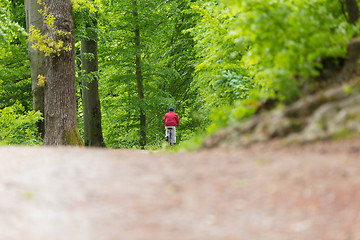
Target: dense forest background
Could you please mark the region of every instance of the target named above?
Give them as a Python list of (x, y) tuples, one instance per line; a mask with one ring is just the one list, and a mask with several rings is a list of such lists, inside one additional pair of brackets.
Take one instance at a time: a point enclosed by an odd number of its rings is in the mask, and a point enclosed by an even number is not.
[[(87, 119), (98, 119), (96, 131), (101, 131), (99, 145), (120, 148), (144, 148), (149, 149), (161, 147), (164, 141), (163, 116), (172, 106), (181, 119), (177, 139), (182, 142), (196, 136), (209, 134), (221, 128), (253, 115), (264, 101), (270, 99), (282, 103), (289, 103), (324, 86), (320, 80), (325, 67), (337, 68), (346, 57), (348, 44), (359, 32), (358, 17), (358, 0), (253, 0), (249, 1), (233, 0), (72, 0), (72, 7), (75, 30), (68, 35), (74, 35), (74, 46), (77, 123), (81, 139), (88, 145), (93, 145), (87, 136), (94, 131)], [(28, 41), (39, 44), (47, 41), (46, 32), (51, 27), (31, 31), (30, 25), (25, 12), (26, 4), (38, 5), (42, 10), (43, 26), (57, 20), (51, 20), (51, 1), (13, 0), (0, 0), (0, 143), (4, 145), (13, 144), (36, 145), (43, 144), (43, 135), (38, 123), (42, 121), (44, 114), (34, 107), (34, 85), (32, 81), (29, 54), (34, 48), (28, 47)], [(88, 113), (87, 107), (94, 99), (100, 103), (101, 114)], [(35, 75), (38, 87), (48, 84), (40, 75)], [(58, 53), (43, 49), (45, 56)], [(52, 62), (51, 56), (45, 65), (45, 70)], [(48, 3), (50, 7), (49, 12), (45, 11)]]

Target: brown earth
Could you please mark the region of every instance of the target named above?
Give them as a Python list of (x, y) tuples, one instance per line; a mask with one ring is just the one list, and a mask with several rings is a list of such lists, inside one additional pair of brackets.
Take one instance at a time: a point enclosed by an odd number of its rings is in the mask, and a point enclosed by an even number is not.
[(360, 137), (348, 140), (320, 142), (303, 145), (284, 146), (277, 141), (253, 145), (244, 149), (216, 149), (191, 153), (168, 154), (144, 151), (50, 147), (33, 148), (21, 147), (0, 147), (0, 240), (134, 240), (284, 240), (360, 240)]

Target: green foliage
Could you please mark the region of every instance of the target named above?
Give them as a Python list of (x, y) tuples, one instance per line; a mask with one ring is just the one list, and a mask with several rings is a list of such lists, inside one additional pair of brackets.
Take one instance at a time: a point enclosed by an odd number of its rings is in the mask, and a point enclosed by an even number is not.
[(192, 135), (189, 139), (187, 139), (179, 144), (180, 145), (175, 145), (175, 146), (170, 148), (170, 150), (175, 151), (185, 150), (188, 151), (194, 151), (198, 150), (201, 146), (206, 137), (206, 135), (202, 132), (197, 132), (197, 133)]
[(193, 10), (201, 15), (201, 19), (195, 27), (190, 31), (196, 41), (197, 60), (196, 65), (196, 84), (199, 90), (200, 96), (204, 101), (204, 109), (207, 113), (210, 108), (217, 107), (230, 104), (237, 100), (246, 99), (248, 95), (248, 91), (252, 88), (252, 83), (248, 71), (240, 62), (245, 51), (245, 47), (240, 50), (236, 44), (234, 37), (229, 35), (230, 28), (234, 23), (235, 17), (230, 15), (228, 10), (221, 7), (213, 1), (198, 1), (191, 6)]
[(97, 13), (102, 7), (102, 0), (72, 0), (73, 6), (73, 11), (79, 13), (86, 11), (88, 11), (91, 13)]
[(12, 19), (19, 20), (19, 15), (13, 16), (10, 10), (13, 3), (24, 12), (23, 5), (16, 3), (16, 4), (11, 1), (0, 1), (0, 60), (0, 109), (13, 104), (18, 101), (27, 109), (31, 109), (31, 88), (29, 62), (27, 55), (26, 34), (25, 30), (16, 22)]
[(251, 73), (254, 77), (254, 82), (264, 95), (264, 97), (275, 97), (283, 100), (291, 99), (300, 95), (301, 91), (300, 87), (313, 76), (317, 76), (321, 67), (321, 59), (329, 57), (344, 57), (349, 39), (353, 36), (353, 31), (346, 22), (341, 10), (341, 6), (338, 1), (330, 0), (318, 0), (304, 1), (294, 0), (288, 1), (278, 0), (274, 1), (258, 0), (253, 1), (223, 0), (226, 5), (236, 18), (229, 34), (233, 36), (240, 52), (244, 46), (249, 46), (248, 50), (240, 63), (251, 68)]
[(191, 31), (196, 41), (196, 47), (198, 60), (196, 66), (196, 85), (199, 90), (199, 100), (203, 102), (203, 110), (209, 115), (211, 124), (207, 130), (210, 132), (233, 123), (239, 119), (251, 116), (254, 112), (258, 103), (267, 98), (274, 98), (283, 101), (290, 101), (302, 95), (301, 88), (306, 82), (312, 81), (312, 77), (318, 76), (322, 68), (321, 59), (344, 57), (346, 53), (347, 43), (351, 39), (357, 28), (348, 25), (344, 16), (339, 2), (332, 0), (311, 0), (307, 1), (293, 0), (289, 1), (281, 0), (270, 1), (264, 0), (245, 1), (239, 0), (226, 0), (212, 1), (204, 0), (193, 3), (192, 10), (201, 13), (201, 19)]
[(30, 111), (26, 112), (24, 107), (20, 103), (16, 103), (13, 105), (0, 110), (0, 145), (20, 144), (23, 145), (38, 145), (42, 143), (41, 138), (37, 134), (35, 126), (35, 123), (41, 119), (41, 113), (39, 112)]
[(234, 124), (240, 120), (238, 119), (245, 119), (250, 117), (255, 112), (256, 108), (255, 106), (251, 104), (250, 100), (246, 100), (242, 101), (238, 101), (233, 104), (229, 105), (225, 105), (221, 107), (211, 109), (210, 116), (211, 122), (208, 127), (207, 129), (207, 133), (211, 134), (220, 128), (230, 125)]
[[(263, 99), (274, 98), (287, 103), (301, 96), (303, 84), (312, 85), (312, 79), (320, 74), (323, 59), (344, 57), (348, 41), (360, 30), (359, 25), (351, 26), (347, 23), (340, 2), (336, 0), (255, 0), (251, 1), (235, 0), (137, 0), (136, 10), (139, 14), (137, 18), (133, 17), (134, 6), (131, 0), (73, 0), (76, 41), (97, 39), (99, 48), (99, 73), (86, 75), (78, 69), (77, 83), (95, 77), (99, 78), (103, 133), (106, 144), (111, 147), (139, 148), (140, 108), (146, 115), (146, 128), (148, 148), (162, 148), (164, 137), (163, 117), (171, 105), (180, 116), (180, 126), (177, 132), (179, 142), (193, 146), (199, 146), (201, 137), (185, 142), (203, 131), (210, 133), (252, 115)], [(1, 112), (15, 111), (18, 118), (22, 113), (29, 121), (37, 118), (27, 112), (31, 107), (31, 85), (26, 43), (23, 4), (22, 0), (2, 0), (0, 4), (0, 105)], [(67, 49), (62, 42), (48, 35), (44, 36), (33, 27), (29, 39), (37, 43), (37, 47), (48, 54)], [(140, 54), (142, 58), (142, 69), (145, 99), (140, 100), (138, 96), (135, 67), (135, 56)], [(49, 27), (59, 39), (67, 34), (54, 28), (55, 19), (44, 5), (43, 14)], [(14, 143), (26, 143), (26, 133), (14, 134), (10, 136)], [(134, 40), (134, 28), (140, 28), (141, 44), (137, 47)], [(79, 52), (79, 41), (75, 50)], [(8, 139), (5, 144), (13, 143)], [(95, 57), (89, 54), (88, 59)]]
[(219, 98), (223, 99), (227, 98), (230, 103), (234, 102), (235, 100), (242, 99), (246, 99), (248, 91), (250, 90), (252, 86), (251, 79), (247, 76), (239, 75), (234, 72), (232, 72), (229, 70), (225, 70), (221, 72), (221, 73), (217, 78), (215, 82), (215, 89), (219, 91), (217, 95), (219, 96)]
[(25, 17), (24, 4), (24, 0), (2, 0), (0, 4), (0, 7), (4, 7), (6, 10), (11, 16), (11, 21), (17, 23), (21, 28), (25, 29), (26, 27)]
[(105, 17), (103, 10), (102, 0), (72, 0), (73, 4), (73, 15), (75, 27), (75, 33), (76, 41), (94, 39), (96, 39), (99, 34), (99, 30), (97, 26), (97, 21), (102, 21)]
[(26, 33), (24, 27), (24, 12), (23, 1), (0, 1), (0, 69), (0, 145), (16, 144), (33, 145), (41, 144), (41, 140), (36, 133), (35, 124), (41, 118), (41, 114), (30, 111), (32, 102), (31, 99), (31, 85), (29, 63), (27, 55), (27, 50)]
[(18, 101), (27, 109), (31, 109), (31, 85), (29, 64), (27, 56), (27, 52), (26, 45), (16, 45), (12, 44), (4, 48), (0, 47), (0, 51), (3, 49), (5, 54), (0, 54), (0, 69), (1, 67), (0, 76), (0, 109), (13, 104)]
[(16, 42), (19, 36), (20, 35), (25, 34), (25, 32), (23, 28), (16, 22), (11, 19), (12, 16), (8, 9), (9, 7), (10, 1), (6, 1), (4, 2), (0, 2), (0, 47), (4, 47), (8, 46), (14, 42)]
[(204, 115), (209, 117), (203, 119), (203, 127), (211, 123), (207, 131), (211, 132), (220, 127), (226, 126), (233, 117), (229, 115), (233, 110), (234, 106), (237, 102), (248, 98), (249, 92), (253, 87), (252, 77), (249, 73), (249, 68), (240, 63), (247, 49), (247, 45), (240, 48), (235, 41), (235, 37), (229, 34), (231, 27), (235, 22), (236, 18), (224, 7), (213, 1), (197, 1), (192, 4), (192, 12), (198, 16), (195, 26), (188, 31), (194, 38), (196, 42), (195, 46), (196, 56), (194, 80), (192, 86), (192, 88), (197, 90), (197, 99), (200, 111)]
[(49, 56), (52, 54), (59, 56), (61, 51), (70, 51), (72, 47), (70, 43), (65, 46), (63, 40), (60, 40), (64, 37), (71, 34), (70, 32), (65, 32), (56, 28), (55, 24), (55, 20), (56, 20), (55, 16), (51, 15), (49, 12), (49, 8), (46, 3), (41, 0), (38, 0), (38, 4), (42, 5), (43, 9), (40, 12), (44, 19), (44, 23), (51, 33), (42, 34), (41, 30), (36, 28), (32, 24), (30, 27), (28, 41), (34, 43), (32, 46), (33, 49), (38, 50)]
[[(157, 1), (142, 0), (137, 2), (138, 19), (133, 18), (133, 6), (131, 1), (103, 1), (104, 12), (108, 12), (107, 18), (100, 18), (99, 25), (101, 32), (99, 40), (100, 56), (99, 56), (101, 72), (99, 81), (103, 118), (104, 138), (108, 146), (132, 148), (139, 147), (139, 135), (140, 127), (139, 120), (140, 108), (145, 112), (147, 120), (146, 124), (147, 142), (149, 148), (160, 147), (164, 139), (164, 130), (163, 117), (171, 105), (175, 108), (181, 119), (181, 128), (178, 135), (179, 140), (183, 139), (194, 133), (194, 129), (199, 127), (199, 121), (191, 118), (196, 115), (194, 111), (196, 91), (191, 89), (192, 75), (194, 71), (194, 59), (195, 53), (193, 49), (194, 42), (191, 35), (183, 31), (194, 25), (191, 12), (186, 12), (189, 8), (188, 1), (184, 0), (170, 1), (155, 0)], [(142, 62), (141, 67), (144, 85), (145, 100), (138, 99), (135, 70), (135, 56), (141, 52)], [(141, 47), (135, 46), (134, 37), (135, 25), (140, 29), (141, 41)]]

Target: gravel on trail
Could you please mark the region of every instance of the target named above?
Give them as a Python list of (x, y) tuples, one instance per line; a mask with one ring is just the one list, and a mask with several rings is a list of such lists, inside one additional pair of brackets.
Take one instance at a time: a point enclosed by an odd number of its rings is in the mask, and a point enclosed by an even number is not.
[(181, 152), (174, 154), (133, 150), (62, 147), (0, 147), (0, 240), (165, 240), (345, 240), (360, 240), (360, 137), (348, 140), (319, 142), (303, 145), (284, 146), (276, 142), (255, 145), (241, 149), (214, 149), (191, 153)]

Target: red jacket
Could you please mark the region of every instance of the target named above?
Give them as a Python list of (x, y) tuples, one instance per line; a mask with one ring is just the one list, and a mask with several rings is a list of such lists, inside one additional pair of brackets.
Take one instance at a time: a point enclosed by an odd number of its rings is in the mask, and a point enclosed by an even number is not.
[(169, 112), (165, 114), (164, 118), (164, 122), (165, 126), (179, 126), (179, 118), (177, 114), (172, 111), (169, 111)]

